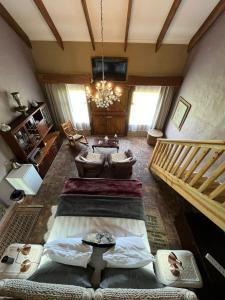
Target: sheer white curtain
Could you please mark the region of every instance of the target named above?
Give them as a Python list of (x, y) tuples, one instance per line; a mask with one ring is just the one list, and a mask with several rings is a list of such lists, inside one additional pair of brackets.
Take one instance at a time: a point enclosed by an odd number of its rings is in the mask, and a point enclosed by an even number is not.
[(67, 84), (66, 86), (67, 88), (69, 105), (72, 117), (72, 121), (76, 128), (76, 129), (81, 130), (89, 130), (90, 128), (90, 123), (88, 109), (86, 94), (84, 85), (72, 84)]
[(90, 128), (89, 116), (88, 111), (85, 89), (83, 85), (71, 84), (65, 85), (67, 84), (46, 84), (45, 87), (50, 107), (53, 117), (55, 124), (59, 128), (61, 123), (71, 120), (75, 127), (79, 130), (85, 130)]
[(152, 127), (157, 106), (159, 99), (160, 91), (161, 87), (157, 86), (136, 86), (134, 91), (132, 95), (130, 115), (129, 122), (129, 131), (146, 131)]
[(59, 128), (60, 128), (60, 124), (67, 121), (72, 119), (71, 111), (69, 105), (67, 89), (65, 84), (47, 84), (46, 83), (45, 88), (47, 95), (48, 101), (55, 125)]

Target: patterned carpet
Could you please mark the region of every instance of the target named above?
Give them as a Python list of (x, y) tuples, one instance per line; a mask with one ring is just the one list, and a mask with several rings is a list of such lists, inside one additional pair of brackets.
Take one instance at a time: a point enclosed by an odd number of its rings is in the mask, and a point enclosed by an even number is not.
[(0, 257), (1, 257), (6, 248), (11, 244), (16, 242), (19, 243), (27, 243), (29, 239), (32, 232), (33, 226), (35, 226), (37, 220), (40, 214), (43, 207), (44, 206), (38, 205), (34, 205), (36, 206), (18, 207), (10, 216), (8, 222), (5, 224), (3, 232), (0, 237)]
[[(138, 179), (143, 182), (144, 202), (147, 215), (150, 215), (148, 226), (150, 243), (155, 243), (155, 251), (157, 248), (157, 242), (159, 248), (164, 248), (176, 249), (181, 247), (179, 238), (174, 225), (174, 217), (178, 212), (180, 208), (177, 202), (176, 198), (167, 185), (152, 176), (147, 167), (148, 162), (154, 149), (146, 143), (146, 138), (138, 137), (128, 137), (120, 139), (120, 152), (130, 148), (137, 158), (137, 161), (133, 168), (132, 179)], [(47, 230), (47, 222), (51, 214), (51, 207), (58, 204), (59, 199), (58, 197), (61, 191), (66, 178), (77, 176), (77, 171), (75, 166), (74, 157), (77, 153), (72, 150), (65, 140), (62, 146), (49, 170), (37, 195), (31, 198), (27, 198), (23, 204), (31, 204), (42, 205), (45, 207), (34, 229), (30, 243), (43, 243), (43, 239), (44, 235)], [(103, 152), (116, 151), (111, 149), (97, 149), (96, 152)], [(102, 176), (103, 177), (108, 177), (109, 173), (106, 166)], [(89, 137), (89, 145), (90, 152), (93, 139), (93, 137)]]

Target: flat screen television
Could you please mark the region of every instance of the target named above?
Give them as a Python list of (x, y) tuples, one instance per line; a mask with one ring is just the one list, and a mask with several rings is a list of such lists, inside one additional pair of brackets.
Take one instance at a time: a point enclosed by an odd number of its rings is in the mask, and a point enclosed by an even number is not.
[[(104, 57), (104, 67), (105, 79), (107, 80), (120, 81), (124, 81), (126, 80), (127, 66), (127, 58), (123, 58), (117, 57), (119, 58), (109, 57)], [(101, 80), (102, 78), (102, 58), (100, 57), (93, 57), (92, 60), (92, 70), (93, 80)]]

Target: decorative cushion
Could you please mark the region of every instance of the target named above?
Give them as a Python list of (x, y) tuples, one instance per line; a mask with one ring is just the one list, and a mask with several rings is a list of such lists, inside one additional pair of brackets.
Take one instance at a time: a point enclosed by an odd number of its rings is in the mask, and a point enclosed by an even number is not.
[(92, 286), (91, 281), (91, 277), (94, 271), (91, 267), (87, 266), (87, 268), (85, 268), (74, 266), (67, 265), (59, 263), (52, 261), (48, 261), (40, 267), (38, 269), (32, 276), (28, 278), (29, 280), (37, 282), (50, 283), (58, 284), (73, 285), (81, 287), (91, 288)]
[(129, 269), (107, 268), (102, 271), (102, 279), (100, 284), (100, 288), (122, 288), (145, 289), (149, 289), (160, 288), (164, 286), (157, 280), (157, 279), (155, 275), (152, 271), (145, 268), (133, 269)]
[(116, 289), (114, 288), (98, 289), (96, 290), (94, 299), (97, 300), (132, 300), (153, 300), (151, 299), (158, 300), (197, 300), (195, 293), (186, 289), (176, 288), (164, 287), (166, 288), (152, 289), (119, 289), (121, 288)]
[(40, 283), (27, 280), (19, 279), (5, 279), (0, 281), (0, 296), (13, 297), (25, 300), (29, 299), (36, 300), (91, 300), (93, 297), (93, 290), (75, 286), (68, 285), (56, 284)]

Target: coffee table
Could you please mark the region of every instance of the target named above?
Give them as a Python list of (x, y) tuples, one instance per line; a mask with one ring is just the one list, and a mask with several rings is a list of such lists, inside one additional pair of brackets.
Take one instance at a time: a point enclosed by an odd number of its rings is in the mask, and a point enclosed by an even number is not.
[(104, 138), (95, 138), (94, 140), (94, 144), (92, 145), (93, 153), (95, 150), (95, 148), (113, 148), (117, 149), (117, 153), (119, 150), (119, 140), (114, 138), (109, 138), (108, 141), (105, 141)]

